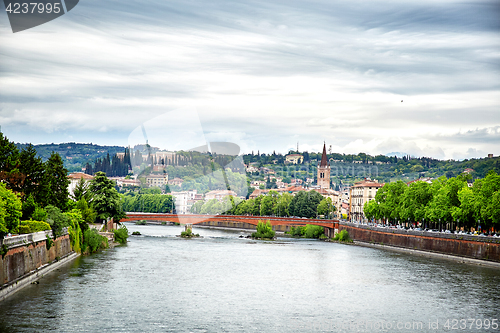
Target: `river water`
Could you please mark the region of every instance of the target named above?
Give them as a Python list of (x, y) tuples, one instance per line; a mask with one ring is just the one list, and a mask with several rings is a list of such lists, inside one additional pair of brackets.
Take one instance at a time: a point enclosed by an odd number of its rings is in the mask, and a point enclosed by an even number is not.
[(26, 287), (0, 304), (0, 332), (333, 332), (500, 332), (500, 270), (445, 260), (425, 258), (383, 250), (303, 239), (280, 238), (276, 241), (257, 241), (238, 237), (246, 232), (194, 228), (204, 238), (196, 239), (183, 239), (176, 237), (183, 229), (178, 226), (139, 226), (128, 224), (129, 232), (140, 231), (143, 236), (131, 236), (127, 245), (116, 247), (91, 256), (81, 257), (41, 279), (39, 284)]

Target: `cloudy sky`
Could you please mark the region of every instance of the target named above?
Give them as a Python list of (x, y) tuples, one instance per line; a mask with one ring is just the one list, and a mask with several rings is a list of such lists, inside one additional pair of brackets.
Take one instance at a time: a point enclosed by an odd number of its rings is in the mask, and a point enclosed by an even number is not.
[(0, 13), (0, 129), (13, 141), (34, 143), (89, 142), (127, 146), (133, 133), (156, 138), (163, 132), (162, 146), (168, 149), (189, 149), (203, 141), (226, 141), (238, 144), (244, 152), (285, 152), (299, 144), (299, 150), (320, 151), (324, 141), (335, 152), (381, 154), (399, 152), (445, 159), (462, 159), (500, 153), (500, 1), (467, 1), (439, 0), (402, 1), (297, 1), (291, 0), (195, 1), (178, 0), (110, 1), (82, 0), (72, 11), (55, 20), (28, 30), (12, 33), (6, 11)]

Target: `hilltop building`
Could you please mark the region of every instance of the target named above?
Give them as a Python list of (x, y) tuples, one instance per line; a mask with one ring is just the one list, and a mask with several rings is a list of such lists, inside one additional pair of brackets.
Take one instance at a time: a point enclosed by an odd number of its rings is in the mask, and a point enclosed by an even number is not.
[(303, 156), (299, 154), (290, 154), (285, 157), (285, 163), (298, 164), (302, 163), (303, 159)]

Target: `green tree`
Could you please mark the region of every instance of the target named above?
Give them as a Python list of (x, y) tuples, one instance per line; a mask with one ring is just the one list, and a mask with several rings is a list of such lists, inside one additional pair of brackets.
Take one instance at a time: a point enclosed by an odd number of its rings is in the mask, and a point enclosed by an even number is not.
[(53, 152), (49, 158), (45, 163), (45, 170), (42, 182), (43, 185), (41, 189), (42, 193), (41, 203), (44, 205), (52, 205), (57, 207), (63, 211), (66, 209), (67, 201), (69, 194), (68, 189), (69, 181), (67, 177), (68, 170), (64, 167), (63, 162), (59, 154)]
[(11, 190), (7, 188), (6, 184), (0, 182), (0, 239), (7, 233), (17, 233), (20, 220), (20, 218), (22, 215), (22, 205), (21, 201), (17, 195)]
[(20, 171), (19, 151), (13, 142), (9, 141), (6, 136), (4, 136), (0, 131), (0, 182), (5, 183), (9, 189), (11, 189), (15, 192), (20, 192), (22, 189), (22, 185), (24, 181), (24, 175)]
[(290, 204), (290, 208), (289, 208), (291, 216), (298, 216), (302, 217), (313, 218), (317, 216), (317, 207), (323, 198), (322, 195), (315, 191), (306, 192), (304, 191), (300, 191), (295, 195)]
[(289, 207), (293, 197), (291, 194), (287, 193), (283, 193), (278, 199), (276, 206), (276, 212), (277, 216), (290, 216)]
[(322, 199), (317, 208), (317, 214), (319, 215), (323, 215), (326, 217), (325, 218), (329, 219), (333, 218), (334, 213), (336, 210), (336, 208), (331, 198), (327, 197)]
[(47, 214), (46, 222), (51, 226), (53, 233), (53, 238), (55, 239), (61, 235), (63, 228), (70, 225), (70, 220), (68, 216), (61, 212), (61, 211), (57, 206), (49, 205), (44, 208)]
[(117, 220), (124, 215), (120, 202), (120, 197), (114, 186), (114, 182), (106, 177), (105, 172), (97, 172), (94, 176), (94, 178), (91, 182), (89, 189), (92, 197), (91, 201), (92, 207), (96, 213), (98, 220), (103, 221), (113, 217)]
[(82, 199), (87, 200), (87, 202), (90, 198), (90, 194), (89, 189), (90, 183), (86, 181), (82, 176), (76, 185), (71, 196), (72, 196), (73, 200), (77, 202)]
[(270, 191), (269, 193), (262, 198), (261, 202), (260, 211), (260, 215), (263, 216), (271, 215), (275, 213), (275, 206), (276, 206), (279, 194), (275, 191)]
[(19, 156), (20, 164), (19, 170), (24, 175), (24, 181), (22, 186), (23, 198), (24, 201), (31, 196), (32, 196), (35, 202), (40, 202), (41, 200), (40, 195), (42, 191), (40, 191), (40, 184), (43, 184), (44, 169), (44, 165), (42, 159), (38, 156), (36, 151), (33, 146), (34, 145), (29, 144), (26, 148), (22, 150)]
[(410, 184), (404, 193), (401, 204), (402, 204), (401, 211), (401, 218), (406, 221), (408, 218), (412, 221), (421, 221), (425, 218), (426, 208), (428, 204), (432, 199), (431, 187), (429, 183), (422, 181), (418, 181)]

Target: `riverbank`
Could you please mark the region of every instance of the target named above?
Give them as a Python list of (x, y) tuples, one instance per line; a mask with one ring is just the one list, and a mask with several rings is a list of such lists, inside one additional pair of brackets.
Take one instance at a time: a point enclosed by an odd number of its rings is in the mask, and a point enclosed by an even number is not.
[(2, 239), (0, 246), (7, 251), (0, 258), (0, 300), (2, 300), (16, 291), (28, 284), (35, 281), (42, 276), (67, 261), (75, 258), (75, 254), (71, 247), (69, 235), (65, 227), (60, 236), (54, 239), (51, 230), (19, 235)]
[(414, 255), (423, 257), (443, 259), (454, 261), (460, 263), (472, 264), (486, 267), (490, 267), (500, 269), (500, 262), (495, 262), (486, 260), (464, 257), (456, 255), (452, 255), (435, 252), (418, 250), (386, 245), (380, 244), (370, 243), (359, 241), (355, 241), (349, 244), (350, 245), (367, 247), (386, 250), (391, 251), (404, 253), (408, 253)]
[(21, 277), (7, 284), (2, 286), (0, 290), (0, 303), (5, 299), (21, 289), (35, 282), (44, 276), (58, 268), (72, 261), (81, 255), (77, 253), (73, 252), (62, 258), (51, 263), (48, 263)]

